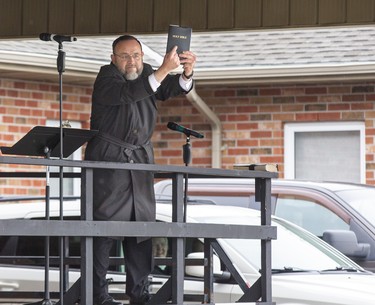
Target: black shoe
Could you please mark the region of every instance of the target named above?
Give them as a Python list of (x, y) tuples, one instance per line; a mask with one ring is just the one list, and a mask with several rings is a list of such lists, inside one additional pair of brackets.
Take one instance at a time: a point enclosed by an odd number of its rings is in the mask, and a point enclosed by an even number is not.
[(139, 299), (130, 299), (130, 300), (129, 304), (132, 305), (144, 305), (148, 303), (150, 301), (151, 297), (149, 294), (150, 293), (146, 293)]
[(98, 302), (95, 302), (96, 305), (123, 305), (123, 303), (114, 299), (113, 297), (109, 296), (107, 296), (107, 297)]
[(147, 301), (132, 300), (130, 300), (129, 305), (146, 305), (147, 303)]

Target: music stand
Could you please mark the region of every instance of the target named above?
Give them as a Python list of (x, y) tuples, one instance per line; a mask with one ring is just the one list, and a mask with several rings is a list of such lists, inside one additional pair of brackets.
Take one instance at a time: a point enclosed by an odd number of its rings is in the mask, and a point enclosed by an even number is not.
[[(49, 157), (60, 157), (60, 128), (58, 127), (36, 126), (27, 133), (27, 134), (11, 147), (0, 147), (1, 151), (5, 154), (17, 155), (40, 156), (47, 157), (49, 152)], [(86, 142), (87, 142), (99, 132), (95, 130), (89, 130), (70, 128), (63, 128), (63, 157), (65, 158), (69, 156)]]
[[(59, 157), (61, 152), (61, 144), (63, 148), (63, 157), (68, 157), (81, 146), (95, 136), (99, 132), (96, 130), (88, 130), (69, 128), (62, 128), (62, 138), (61, 136), (61, 129), (58, 127), (37, 126), (32, 129), (22, 138), (11, 147), (0, 147), (0, 149), (4, 154), (17, 155), (42, 156), (46, 158)], [(44, 300), (32, 304), (50, 305), (54, 303), (50, 300), (49, 285), (49, 253), (50, 241), (49, 236), (45, 236), (45, 283)], [(50, 177), (49, 166), (47, 166), (46, 173), (46, 198), (45, 196), (46, 206), (45, 219), (49, 221), (49, 204), (50, 196), (49, 181)], [(62, 198), (60, 195), (60, 201)], [(63, 142), (61, 143), (61, 138)]]

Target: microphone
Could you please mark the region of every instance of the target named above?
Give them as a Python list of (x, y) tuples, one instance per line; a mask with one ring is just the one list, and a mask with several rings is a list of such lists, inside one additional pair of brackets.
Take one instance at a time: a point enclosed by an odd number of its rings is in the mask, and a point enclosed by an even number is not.
[(53, 40), (59, 43), (61, 43), (65, 41), (68, 42), (77, 41), (77, 38), (72, 36), (67, 36), (54, 34), (46, 33), (41, 33), (39, 36), (40, 39), (44, 41), (53, 41)]
[(184, 127), (173, 122), (168, 122), (167, 126), (169, 129), (183, 133), (187, 136), (189, 136), (191, 135), (197, 138), (204, 138), (204, 135), (199, 133), (195, 131)]

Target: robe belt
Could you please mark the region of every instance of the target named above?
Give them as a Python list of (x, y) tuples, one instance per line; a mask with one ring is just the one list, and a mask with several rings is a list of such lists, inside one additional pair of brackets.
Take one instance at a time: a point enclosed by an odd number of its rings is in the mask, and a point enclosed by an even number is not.
[(129, 157), (131, 156), (134, 150), (143, 149), (144, 149), (147, 155), (149, 161), (150, 163), (152, 159), (153, 161), (153, 152), (152, 147), (150, 142), (145, 143), (147, 144), (137, 145), (131, 144), (124, 141), (108, 134), (103, 132), (98, 132), (100, 133), (96, 136), (103, 140), (120, 147), (124, 148), (124, 152), (128, 158)]

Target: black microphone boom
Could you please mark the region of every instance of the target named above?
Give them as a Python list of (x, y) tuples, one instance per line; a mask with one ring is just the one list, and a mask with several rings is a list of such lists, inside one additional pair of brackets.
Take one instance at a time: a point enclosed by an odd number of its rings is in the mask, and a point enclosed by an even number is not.
[(184, 133), (185, 135), (189, 137), (189, 136), (193, 136), (197, 138), (204, 138), (204, 135), (200, 133), (182, 126), (177, 124), (177, 123), (172, 122), (168, 122), (167, 127), (172, 130)]
[(55, 34), (45, 33), (41, 33), (39, 36), (40, 39), (44, 41), (55, 41), (59, 43), (61, 43), (65, 41), (68, 42), (77, 41), (77, 38), (72, 36), (59, 35)]

